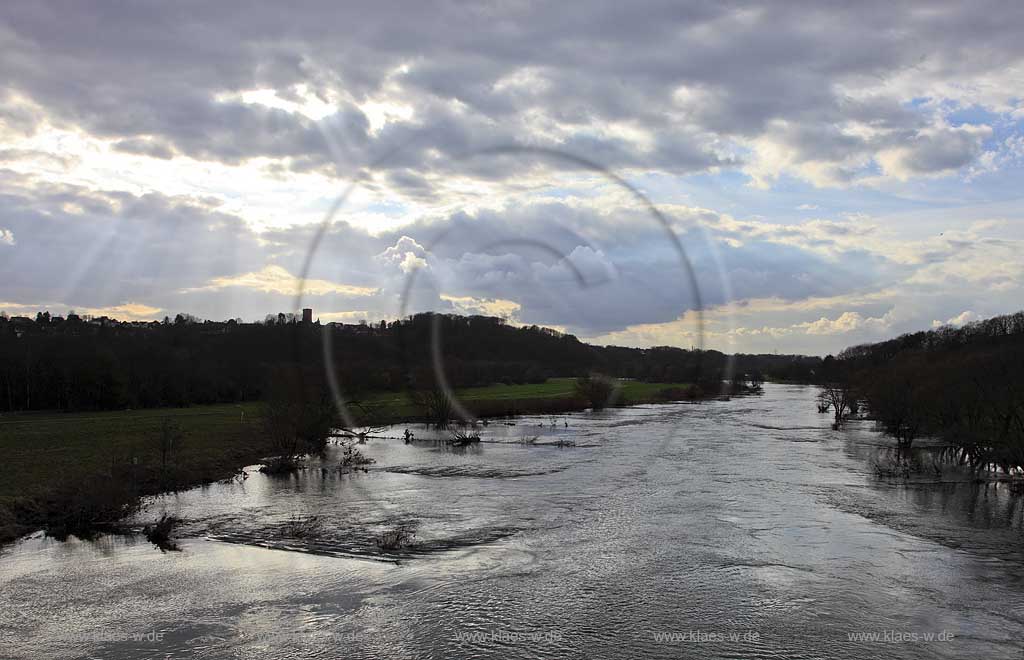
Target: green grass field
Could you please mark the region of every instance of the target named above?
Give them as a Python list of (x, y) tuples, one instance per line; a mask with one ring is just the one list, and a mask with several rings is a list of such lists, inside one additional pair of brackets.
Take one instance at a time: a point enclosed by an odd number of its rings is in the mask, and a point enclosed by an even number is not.
[[(500, 384), (456, 390), (456, 394), (459, 400), (468, 404), (472, 402), (527, 401), (545, 399), (569, 399), (573, 398), (575, 378), (550, 378), (547, 382), (539, 384), (506, 385)], [(365, 399), (366, 403), (386, 406), (390, 416), (398, 421), (415, 417), (417, 413), (416, 407), (407, 393), (384, 392), (372, 395)]]
[(45, 489), (54, 478), (65, 474), (101, 472), (114, 461), (136, 459), (141, 464), (157, 463), (160, 459), (159, 440), (163, 419), (173, 420), (183, 435), (174, 456), (200, 476), (219, 474), (222, 465), (266, 449), (266, 444), (259, 441), (258, 404), (221, 405), (181, 408), (65, 414), (61, 413), (34, 413), (0, 417), (0, 450), (9, 473), (0, 482), (0, 498), (30, 495)]
[[(574, 397), (576, 378), (550, 378), (545, 383), (508, 385), (499, 384), (456, 390), (459, 401), (469, 402), (476, 401), (506, 401), (511, 400), (527, 402), (538, 399), (570, 399)], [(685, 383), (650, 383), (637, 381), (619, 380), (620, 395), (626, 403), (638, 403), (658, 401), (657, 393), (667, 388), (675, 388), (684, 389), (690, 386)], [(414, 414), (411, 401), (405, 394), (384, 393), (368, 398), (368, 401), (384, 403), (402, 408), (408, 406), (410, 413)]]
[[(175, 408), (83, 413), (34, 413), (0, 415), (0, 449), (5, 473), (0, 482), (0, 543), (28, 530), (31, 522), (14, 513), (22, 503), (47, 494), (59, 484), (109, 478), (115, 465), (139, 465), (139, 491), (147, 495), (161, 490), (156, 467), (161, 464), (160, 439), (163, 422), (169, 419), (180, 432), (180, 440), (171, 455), (178, 485), (185, 486), (213, 481), (231, 475), (237, 468), (256, 462), (268, 453), (269, 447), (262, 433), (259, 402)], [(478, 414), (489, 415), (559, 412), (584, 408), (584, 404), (575, 398), (573, 378), (553, 378), (542, 384), (496, 385), (458, 390), (457, 395), (466, 407)], [(367, 397), (366, 402), (384, 407), (387, 421), (398, 422), (416, 418), (418, 410), (407, 394), (382, 393)], [(659, 391), (668, 388), (686, 388), (686, 384), (666, 384), (619, 381), (619, 403), (628, 404), (657, 401)]]

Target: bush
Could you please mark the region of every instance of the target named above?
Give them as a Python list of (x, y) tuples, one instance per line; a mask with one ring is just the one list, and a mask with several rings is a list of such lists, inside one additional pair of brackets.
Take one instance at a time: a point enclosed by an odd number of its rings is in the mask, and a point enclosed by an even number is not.
[(371, 464), (376, 461), (362, 454), (357, 447), (351, 444), (348, 444), (343, 446), (342, 459), (340, 465), (341, 468), (361, 466)]
[(323, 452), (332, 433), (338, 425), (336, 411), (328, 391), (316, 379), (282, 368), (268, 389), (268, 395), (263, 407), (262, 417), (265, 431), (270, 440), (275, 459), (272, 464), (265, 465), (268, 472), (287, 470), (290, 463), (293, 470), (299, 456), (309, 453), (319, 454)]
[(376, 542), (378, 549), (382, 552), (392, 552), (404, 549), (411, 545), (415, 536), (415, 531), (406, 526), (402, 525), (392, 530), (385, 531), (378, 536)]
[(479, 443), (481, 440), (479, 433), (475, 431), (469, 432), (461, 430), (450, 431), (450, 436), (448, 440), (448, 444), (456, 446), (467, 446), (467, 445)]
[(299, 469), (302, 465), (302, 461), (296, 455), (287, 455), (285, 456), (275, 456), (265, 459), (259, 469), (261, 473), (272, 475), (289, 474)]
[(159, 548), (162, 552), (173, 551), (180, 551), (180, 547), (177, 544), (171, 537), (171, 533), (178, 520), (175, 518), (164, 515), (151, 526), (146, 526), (143, 530), (147, 540)]
[(575, 390), (577, 395), (588, 402), (594, 410), (601, 409), (612, 403), (612, 400), (617, 391), (615, 384), (608, 378), (597, 374), (580, 378), (576, 381)]
[(440, 389), (430, 389), (414, 392), (413, 398), (415, 405), (420, 409), (421, 413), (428, 422), (434, 424), (439, 428), (446, 428), (454, 415), (454, 405), (448, 393)]
[(70, 534), (81, 538), (92, 538), (99, 529), (112, 527), (123, 518), (137, 511), (141, 504), (137, 493), (134, 464), (113, 464), (109, 473), (93, 475), (87, 478), (63, 481), (48, 493), (38, 498), (38, 521), (48, 535), (63, 540)]

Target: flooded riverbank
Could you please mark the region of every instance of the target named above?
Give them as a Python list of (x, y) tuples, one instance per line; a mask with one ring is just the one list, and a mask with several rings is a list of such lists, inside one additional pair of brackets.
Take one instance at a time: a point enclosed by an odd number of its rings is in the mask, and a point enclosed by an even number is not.
[[(376, 461), (365, 471), (343, 473), (315, 466), (289, 478), (262, 475), (156, 498), (138, 523), (168, 514), (184, 520), (178, 532), (182, 551), (163, 554), (142, 539), (108, 537), (93, 543), (30, 538), (0, 553), (0, 631), (4, 657), (248, 657), (270, 651), (276, 657), (423, 658), (466, 657), (1018, 658), (1024, 639), (1024, 566), (1021, 499), (1002, 484), (977, 484), (954, 475), (879, 480), (871, 467), (887, 442), (864, 421), (837, 432), (815, 411), (813, 387), (767, 385), (763, 396), (518, 419), (513, 427), (494, 422), (481, 430), (481, 444), (458, 450), (436, 444), (420, 429), (415, 443), (372, 439), (361, 450)], [(400, 527), (416, 533), (409, 546), (382, 552), (379, 535)]]

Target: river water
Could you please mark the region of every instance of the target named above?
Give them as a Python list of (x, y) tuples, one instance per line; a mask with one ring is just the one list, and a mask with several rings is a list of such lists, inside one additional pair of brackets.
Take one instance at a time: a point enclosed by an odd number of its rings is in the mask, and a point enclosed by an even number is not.
[[(833, 432), (828, 416), (816, 413), (812, 388), (768, 384), (763, 395), (692, 404), (670, 404), (490, 423), (479, 446), (452, 450), (429, 441), (429, 432), (416, 428), (417, 441), (371, 440), (361, 450), (376, 461), (367, 471), (344, 474), (314, 466), (296, 476), (271, 478), (254, 472), (245, 480), (154, 499), (139, 523), (166, 513), (183, 518), (181, 552), (162, 553), (141, 538), (107, 537), (91, 542), (29, 538), (0, 553), (0, 657), (197, 658), (308, 657), (339, 658), (1019, 658), (1024, 648), (1024, 499), (1001, 485), (976, 484), (956, 471), (919, 473), (907, 479), (878, 479), (871, 464), (887, 456), (887, 441), (863, 421)], [(400, 527), (416, 533), (411, 545), (386, 554), (376, 545), (380, 533)]]

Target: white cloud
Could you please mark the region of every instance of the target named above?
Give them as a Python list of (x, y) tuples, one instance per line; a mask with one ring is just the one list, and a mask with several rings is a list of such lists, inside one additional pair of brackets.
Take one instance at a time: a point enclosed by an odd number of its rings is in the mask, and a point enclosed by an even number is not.
[(520, 304), (510, 300), (498, 299), (483, 299), (470, 296), (454, 296), (442, 294), (440, 299), (451, 304), (454, 312), (458, 314), (469, 315), (480, 315), (500, 317), (514, 322), (517, 314), (521, 308)]
[(961, 313), (951, 318), (944, 322), (935, 319), (932, 323), (932, 327), (953, 326), (958, 327), (981, 319), (983, 317), (972, 311), (966, 310)]
[(143, 304), (129, 302), (123, 304), (104, 307), (93, 308), (89, 307), (79, 307), (74, 309), (79, 315), (106, 316), (122, 320), (154, 320), (158, 318), (163, 309)]
[(366, 310), (350, 310), (346, 311), (325, 312), (315, 311), (316, 317), (322, 322), (358, 323), (362, 321), (369, 323), (371, 319), (375, 319), (375, 314)]
[(13, 246), (15, 245), (15, 240), (13, 232), (7, 229), (0, 228), (0, 244), (4, 245)]
[(881, 317), (865, 317), (857, 312), (845, 312), (833, 320), (823, 316), (815, 321), (796, 324), (791, 327), (795, 329), (800, 329), (812, 335), (826, 335), (845, 334), (860, 330), (885, 331), (892, 326), (891, 313), (887, 313)]
[(376, 256), (379, 262), (396, 266), (402, 273), (407, 275), (418, 269), (425, 269), (429, 266), (426, 258), (427, 252), (424, 247), (408, 236), (403, 235), (392, 245)]
[(32, 304), (5, 302), (0, 302), (0, 309), (11, 315), (34, 316), (37, 312), (48, 311), (55, 315), (65, 315), (72, 311), (81, 316), (105, 316), (125, 321), (155, 320), (161, 317), (164, 310), (149, 305), (131, 302), (102, 307), (89, 307), (75, 306), (62, 303), (43, 302)]
[(370, 296), (378, 292), (375, 288), (336, 283), (320, 279), (309, 278), (302, 280), (281, 267), (274, 265), (267, 265), (261, 270), (233, 276), (213, 278), (206, 286), (184, 289), (182, 293), (191, 293), (217, 290), (234, 287), (249, 289), (260, 292), (290, 295), (296, 295), (301, 289), (302, 295), (319, 296), (333, 293), (349, 296)]

